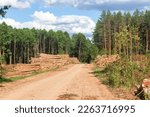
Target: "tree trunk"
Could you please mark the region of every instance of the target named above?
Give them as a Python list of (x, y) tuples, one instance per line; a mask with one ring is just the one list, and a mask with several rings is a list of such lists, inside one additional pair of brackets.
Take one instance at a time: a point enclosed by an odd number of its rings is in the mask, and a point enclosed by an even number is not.
[(16, 64), (16, 41), (14, 39), (14, 43), (13, 46), (14, 44), (13, 49), (13, 64)]
[(129, 58), (129, 48), (127, 44), (126, 53), (128, 60)]
[(40, 44), (39, 39), (36, 44), (36, 51), (37, 49), (36, 57), (39, 56), (40, 51), (39, 46), (39, 42)]
[[(114, 46), (113, 44), (114, 50), (114, 54), (117, 54), (116, 45), (115, 35), (114, 38), (114, 43), (113, 41)], [(114, 25), (114, 34), (116, 33), (116, 27)]]
[(39, 53), (42, 53), (42, 36), (40, 34), (39, 45)]
[(132, 48), (133, 50), (132, 41), (132, 33), (130, 28), (130, 59), (132, 62)]
[(138, 55), (139, 53), (139, 44), (137, 40), (136, 43), (136, 53), (134, 54)]
[(48, 44), (49, 42), (48, 47), (48, 54), (52, 53), (51, 52), (51, 48), (50, 50), (51, 42), (49, 38), (48, 40)]
[(2, 64), (6, 64), (5, 57), (5, 53), (3, 49), (2, 51), (2, 55), (4, 58)]
[(104, 49), (107, 54), (107, 48), (106, 35), (106, 28), (105, 23), (103, 29), (104, 27), (103, 31), (104, 29)]
[(78, 58), (80, 61), (81, 55), (81, 41), (79, 43), (78, 54)]
[(43, 53), (45, 53), (45, 36), (43, 39)]
[[(0, 50), (0, 68), (2, 63), (1, 58), (1, 48)], [(1, 67), (0, 69), (1, 71)]]
[(28, 42), (27, 53), (27, 63), (29, 63), (30, 55), (29, 44)]
[(0, 50), (0, 79), (2, 76), (2, 68), (1, 55), (1, 48)]
[(1, 48), (0, 50), (0, 65), (1, 63)]
[(11, 66), (12, 62), (12, 55), (9, 55), (9, 63)]
[(146, 55), (148, 53), (149, 43), (148, 44), (149, 38), (149, 32), (147, 28), (146, 30)]
[(109, 42), (109, 47), (108, 48), (109, 50), (108, 54), (111, 55), (111, 25), (109, 20), (109, 40), (108, 44)]

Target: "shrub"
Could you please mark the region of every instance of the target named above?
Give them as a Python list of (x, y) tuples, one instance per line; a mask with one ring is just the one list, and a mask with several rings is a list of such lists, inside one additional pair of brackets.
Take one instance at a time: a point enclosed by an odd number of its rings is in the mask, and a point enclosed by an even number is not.
[(137, 84), (141, 83), (141, 81), (145, 78), (147, 74), (150, 70), (148, 66), (148, 64), (143, 70), (143, 67), (142, 67), (138, 64), (134, 62), (132, 62), (126, 59), (122, 59), (106, 66), (106, 68), (104, 70), (105, 74), (106, 73), (108, 82), (111, 87), (116, 87), (114, 88), (123, 87), (129, 89), (130, 89)]

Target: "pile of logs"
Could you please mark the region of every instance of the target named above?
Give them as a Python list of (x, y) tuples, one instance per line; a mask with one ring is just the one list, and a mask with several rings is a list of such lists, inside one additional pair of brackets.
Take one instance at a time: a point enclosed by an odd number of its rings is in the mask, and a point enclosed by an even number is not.
[(30, 62), (30, 64), (21, 64), (11, 65), (7, 65), (5, 66), (6, 72), (4, 76), (5, 77), (9, 77), (7, 78), (11, 77), (22, 76), (27, 76), (40, 71), (50, 70), (56, 68), (69, 64), (78, 64), (79, 62), (80, 61), (76, 58), (72, 58), (68, 56), (70, 55), (53, 55), (43, 54), (39, 54), (41, 55), (37, 58), (32, 58)]
[(102, 56), (98, 56), (95, 61), (96, 65), (100, 67), (105, 67), (107, 64), (112, 63), (120, 59), (119, 55), (113, 55), (107, 56), (109, 55), (104, 55)]

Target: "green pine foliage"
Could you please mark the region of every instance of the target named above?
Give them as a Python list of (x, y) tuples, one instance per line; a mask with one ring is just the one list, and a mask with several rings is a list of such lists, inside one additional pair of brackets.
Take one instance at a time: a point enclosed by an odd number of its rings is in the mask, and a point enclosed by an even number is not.
[(77, 34), (74, 34), (71, 38), (70, 35), (66, 32), (64, 32), (60, 30), (55, 32), (56, 31), (51, 30), (47, 31), (46, 30), (28, 29), (27, 28), (21, 29), (16, 29), (9, 26), (5, 23), (1, 23), (0, 26), (0, 64), (5, 64), (30, 63), (31, 57), (38, 57), (40, 53), (52, 54), (56, 55), (57, 54), (68, 54), (73, 57), (77, 57), (81, 62), (86, 62), (90, 63), (97, 56), (98, 52), (98, 50), (96, 46), (88, 39), (81, 33)]
[(4, 7), (0, 7), (0, 16), (4, 17), (7, 12), (6, 11), (12, 6), (2, 6)]
[(108, 10), (109, 11), (103, 11), (100, 16), (96, 24), (95, 31), (94, 29), (93, 36), (93, 41), (96, 46), (104, 53), (102, 54), (125, 54), (128, 56), (134, 54), (147, 54), (150, 49), (150, 45), (149, 47), (150, 41), (149, 37), (150, 35), (150, 11), (142, 11), (136, 10), (131, 16), (130, 12), (127, 12), (123, 13), (119, 11), (120, 12), (115, 12), (113, 13)]

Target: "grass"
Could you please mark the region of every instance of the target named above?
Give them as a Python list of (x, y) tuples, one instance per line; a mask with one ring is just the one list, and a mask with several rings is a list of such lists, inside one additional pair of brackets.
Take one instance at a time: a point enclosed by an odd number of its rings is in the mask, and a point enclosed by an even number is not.
[(108, 85), (109, 84), (107, 78), (107, 73), (103, 70), (106, 68), (100, 68), (96, 66), (93, 71), (95, 71), (93, 73), (96, 77), (100, 79), (102, 83)]
[(148, 75), (150, 72), (150, 62), (149, 60), (136, 62), (132, 62), (128, 60), (124, 59), (122, 59), (108, 65), (104, 68), (103, 69), (101, 68), (96, 67), (94, 70), (94, 73), (96, 77), (100, 78), (100, 79), (102, 82), (103, 83), (114, 89), (119, 89), (117, 88), (123, 89), (127, 91), (130, 91), (134, 89), (136, 85), (140, 85), (142, 83), (143, 79), (147, 78), (150, 76)]
[(1, 76), (0, 81), (0, 83), (8, 82), (12, 82), (12, 80), (10, 79), (2, 78)]
[(27, 76), (18, 76), (9, 78), (12, 82), (23, 79), (30, 77), (31, 75)]
[(44, 73), (47, 73), (48, 72), (57, 70), (59, 67), (55, 67), (53, 68), (48, 70), (40, 71), (36, 71), (32, 72), (32, 74), (31, 75), (23, 76), (19, 76), (6, 78), (0, 78), (0, 83), (4, 83), (13, 82), (19, 80), (20, 80), (34, 76)]

